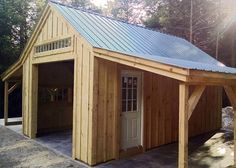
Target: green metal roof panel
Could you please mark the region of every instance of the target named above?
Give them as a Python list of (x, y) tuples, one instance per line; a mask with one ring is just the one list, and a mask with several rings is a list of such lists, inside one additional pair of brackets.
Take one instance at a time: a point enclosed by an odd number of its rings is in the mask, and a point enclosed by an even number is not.
[[(57, 3), (51, 3), (65, 18), (83, 37), (95, 47), (105, 49), (122, 53), (128, 53), (135, 56), (140, 56), (143, 58), (148, 59), (153, 58), (150, 60), (156, 61), (160, 61), (159, 57), (164, 58), (166, 63), (172, 65), (173, 63), (177, 64), (181, 67), (191, 69), (197, 69), (202, 70), (211, 71), (211, 65), (214, 65), (214, 69), (212, 66), (212, 71), (217, 72), (236, 73), (236, 71), (231, 68), (224, 71), (222, 68), (223, 64), (219, 62), (206, 53), (201, 50), (187, 41), (181, 38), (151, 30), (146, 28), (110, 18), (97, 14)], [(205, 66), (199, 66), (201, 62)], [(199, 63), (197, 67), (195, 63)], [(183, 63), (180, 63), (182, 59)]]

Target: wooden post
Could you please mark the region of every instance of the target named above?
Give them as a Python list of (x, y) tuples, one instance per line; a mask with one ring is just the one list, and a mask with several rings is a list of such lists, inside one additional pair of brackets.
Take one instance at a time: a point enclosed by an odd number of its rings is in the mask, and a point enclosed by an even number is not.
[(29, 122), (30, 125), (29, 130), (29, 137), (32, 138), (36, 138), (37, 128), (37, 118), (38, 100), (38, 66), (36, 65), (30, 65), (30, 70), (29, 75), (30, 73), (29, 80), (30, 85), (29, 88)]
[(233, 106), (234, 116), (234, 165), (236, 165), (236, 93), (233, 89), (233, 88), (229, 86), (225, 86), (224, 88), (227, 95), (230, 101), (232, 106)]
[(5, 84), (4, 89), (4, 125), (6, 126), (8, 122), (8, 104), (9, 106), (8, 101), (9, 98), (8, 93), (8, 89), (9, 85), (8, 81), (4, 81), (6, 82), (3, 84)]
[(181, 168), (187, 168), (188, 166), (188, 102), (189, 90), (189, 86), (185, 84), (181, 83), (179, 86), (179, 148), (178, 167)]

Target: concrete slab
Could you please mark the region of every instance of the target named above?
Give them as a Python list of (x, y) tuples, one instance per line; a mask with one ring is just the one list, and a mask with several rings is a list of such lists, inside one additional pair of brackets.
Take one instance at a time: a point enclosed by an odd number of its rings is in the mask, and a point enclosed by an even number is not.
[[(219, 131), (206, 134), (196, 137), (190, 139), (189, 144), (189, 167), (194, 168), (222, 168), (229, 167), (233, 165), (233, 133), (230, 131), (221, 130)], [(149, 151), (143, 154), (124, 159), (111, 161), (97, 166), (99, 168), (107, 168), (105, 167), (114, 168), (131, 168), (129, 167), (141, 168), (145, 167), (150, 168), (157, 168), (161, 167), (170, 168), (176, 168), (178, 164), (178, 143), (172, 143), (174, 144), (165, 145), (155, 149)]]
[(50, 149), (40, 144), (35, 141), (17, 133), (5, 127), (1, 126), (0, 127), (0, 166), (1, 168), (22, 167), (34, 167), (34, 168), (38, 167), (61, 168), (69, 167), (74, 168), (81, 168), (88, 167), (88, 166), (80, 162), (72, 160), (72, 159)]
[[(198, 136), (190, 139), (189, 144), (189, 167), (198, 168), (222, 168), (229, 167), (233, 165), (233, 158), (234, 154), (233, 149), (233, 135), (232, 131), (228, 130), (222, 130), (210, 133)], [(141, 168), (145, 167), (150, 168), (155, 168), (159, 167), (172, 168), (177, 167), (178, 147), (178, 143), (174, 143), (159, 147), (142, 154), (119, 160), (114, 160), (97, 166), (95, 167), (102, 168), (131, 168), (129, 167)], [(37, 143), (41, 144), (49, 149), (70, 157), (71, 155), (72, 144), (71, 131), (65, 131), (46, 135), (36, 139)], [(16, 132), (21, 132), (21, 126), (6, 126)], [(19, 139), (20, 135), (19, 136), (15, 135), (7, 138), (16, 141)], [(5, 138), (5, 142), (7, 143), (9, 139)], [(0, 134), (0, 138), (5, 135)], [(0, 148), (2, 143), (5, 143), (0, 141)]]
[[(5, 126), (8, 128), (20, 134), (24, 134), (22, 132), (22, 124), (17, 124), (19, 125), (11, 125)], [(22, 121), (22, 117), (17, 117), (19, 118), (8, 118), (8, 122), (15, 122)], [(4, 119), (0, 119), (0, 125), (4, 126)]]
[(67, 130), (69, 131), (57, 132), (53, 133), (42, 136), (35, 139), (38, 142), (43, 144), (48, 147), (58, 151), (70, 157), (72, 156), (72, 130)]

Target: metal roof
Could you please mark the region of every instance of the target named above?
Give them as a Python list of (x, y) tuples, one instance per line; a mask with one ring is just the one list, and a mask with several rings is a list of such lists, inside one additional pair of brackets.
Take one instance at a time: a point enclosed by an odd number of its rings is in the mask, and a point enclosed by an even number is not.
[(79, 9), (53, 2), (52, 4), (65, 18), (88, 42), (95, 47), (109, 50), (122, 53), (127, 53), (130, 55), (139, 57), (175, 66), (189, 69), (193, 69), (216, 72), (229, 73), (236, 73), (236, 69), (224, 66), (224, 65), (186, 40), (175, 36), (169, 35), (155, 31), (139, 26), (131, 24), (111, 18), (103, 16), (102, 15), (80, 9)]

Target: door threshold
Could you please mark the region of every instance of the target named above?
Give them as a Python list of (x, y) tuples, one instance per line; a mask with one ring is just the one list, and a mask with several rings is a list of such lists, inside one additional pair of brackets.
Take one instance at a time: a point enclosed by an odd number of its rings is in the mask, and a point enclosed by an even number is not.
[(129, 157), (139, 154), (143, 153), (144, 151), (143, 147), (140, 145), (138, 146), (125, 149), (122, 149), (121, 148), (119, 157), (120, 159)]

